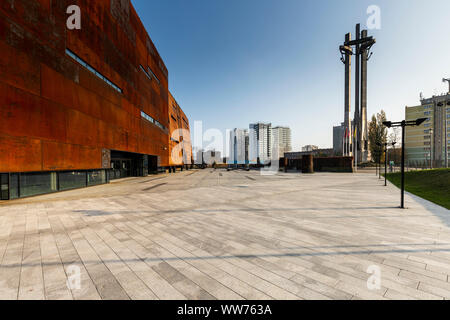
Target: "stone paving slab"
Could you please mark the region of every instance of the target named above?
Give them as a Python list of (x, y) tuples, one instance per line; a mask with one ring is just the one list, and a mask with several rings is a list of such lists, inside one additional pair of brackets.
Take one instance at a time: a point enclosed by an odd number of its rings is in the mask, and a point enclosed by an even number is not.
[[(0, 299), (21, 300), (61, 299), (90, 300), (102, 299), (115, 300), (179, 299), (202, 300), (222, 299), (287, 300), (313, 299), (317, 300), (396, 299), (450, 299), (450, 211), (409, 194), (406, 198), (408, 209), (399, 210), (399, 190), (391, 185), (387, 186), (372, 173), (303, 175), (295, 173), (282, 173), (272, 176), (262, 176), (256, 171), (226, 171), (207, 169), (154, 177), (124, 179), (102, 186), (0, 203)], [(372, 287), (375, 277), (379, 273), (379, 286)]]

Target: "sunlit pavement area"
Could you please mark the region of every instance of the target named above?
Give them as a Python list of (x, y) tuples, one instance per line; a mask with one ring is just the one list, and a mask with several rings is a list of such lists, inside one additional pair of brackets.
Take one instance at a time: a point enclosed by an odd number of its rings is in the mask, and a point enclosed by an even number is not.
[(207, 169), (199, 171), (186, 171), (176, 174), (127, 179), (107, 185), (4, 203), (0, 204), (0, 299), (446, 299), (450, 298), (450, 211), (410, 195), (406, 196), (407, 210), (399, 210), (400, 192), (393, 186), (387, 186), (372, 173), (344, 174), (321, 173), (312, 175), (281, 173), (274, 176), (261, 176), (258, 171), (231, 171)]

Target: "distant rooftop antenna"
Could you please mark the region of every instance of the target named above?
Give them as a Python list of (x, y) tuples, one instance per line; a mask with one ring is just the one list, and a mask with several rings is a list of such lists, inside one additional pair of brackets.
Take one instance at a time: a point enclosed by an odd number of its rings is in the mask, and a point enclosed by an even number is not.
[(449, 86), (449, 91), (448, 92), (450, 95), (450, 79), (443, 78), (442, 82), (443, 80), (443, 83), (448, 82)]

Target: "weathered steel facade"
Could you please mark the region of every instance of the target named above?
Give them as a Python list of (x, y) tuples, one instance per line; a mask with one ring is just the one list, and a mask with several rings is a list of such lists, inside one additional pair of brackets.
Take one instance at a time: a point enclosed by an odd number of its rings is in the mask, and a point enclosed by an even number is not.
[(169, 91), (169, 130), (170, 134), (169, 141), (169, 155), (170, 153), (169, 164), (172, 170), (179, 168), (183, 169), (185, 167), (189, 168), (192, 164), (192, 144), (190, 136), (190, 126), (188, 118)]
[[(169, 109), (168, 71), (129, 0), (5, 0), (0, 2), (0, 173), (54, 172), (88, 170), (109, 170), (115, 152), (141, 155), (142, 163), (151, 171), (152, 167), (169, 167)], [(66, 23), (69, 16), (66, 11), (70, 5), (78, 5), (81, 10), (81, 30), (68, 30)]]

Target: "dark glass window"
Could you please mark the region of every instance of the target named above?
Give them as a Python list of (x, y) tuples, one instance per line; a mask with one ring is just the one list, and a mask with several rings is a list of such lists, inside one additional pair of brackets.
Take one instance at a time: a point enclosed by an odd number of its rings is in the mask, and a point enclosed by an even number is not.
[(29, 173), (25, 174), (20, 174), (20, 193), (21, 197), (24, 197), (38, 195), (49, 193), (57, 191), (57, 184), (56, 173)]
[(19, 198), (19, 174), (11, 174), (10, 177), (10, 200)]
[(160, 83), (160, 81), (155, 74), (149, 67), (148, 70), (148, 71), (151, 75), (156, 80), (159, 85)]
[(145, 112), (141, 111), (141, 117), (150, 122), (154, 124), (164, 131), (168, 130), (167, 129), (166, 127), (156, 120), (147, 114)]
[(106, 182), (106, 172), (103, 170), (99, 170), (101, 171), (96, 171), (88, 172), (88, 186), (93, 186), (103, 184), (107, 183)]
[(62, 172), (60, 173), (59, 174), (59, 186), (61, 191), (79, 188), (86, 187), (86, 172)]
[(0, 174), (0, 200), (9, 200), (9, 175), (7, 174)]
[(66, 49), (66, 54), (76, 61), (100, 79), (102, 80), (118, 92), (121, 93), (123, 92), (121, 88), (120, 88), (103, 75), (99, 72), (96, 70), (85, 61), (76, 55), (75, 53), (68, 49)]

